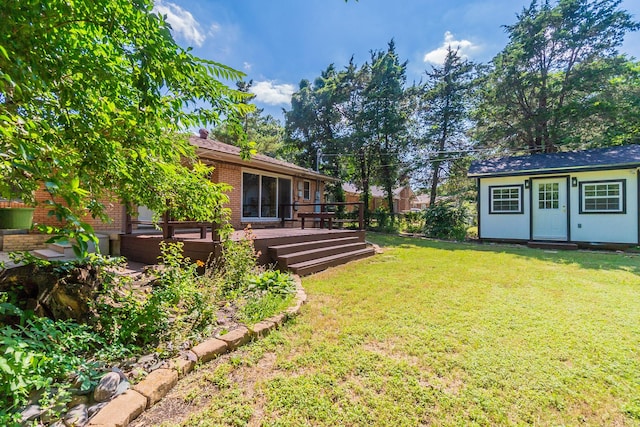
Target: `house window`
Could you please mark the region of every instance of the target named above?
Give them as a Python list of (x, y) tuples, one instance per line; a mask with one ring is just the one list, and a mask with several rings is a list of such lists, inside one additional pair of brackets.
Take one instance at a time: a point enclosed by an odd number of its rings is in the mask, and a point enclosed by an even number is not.
[(559, 183), (545, 183), (543, 184), (539, 184), (538, 189), (538, 209), (559, 209)]
[(625, 180), (620, 180), (616, 181), (586, 182), (580, 182), (580, 192), (581, 200), (580, 213), (625, 213)]
[(493, 186), (489, 187), (489, 206), (491, 214), (516, 214), (523, 213), (523, 205), (522, 201), (523, 185), (517, 185), (515, 186)]
[(306, 200), (310, 200), (311, 198), (311, 185), (310, 181), (304, 181), (303, 184), (303, 199)]
[[(242, 191), (242, 218), (257, 218), (274, 219), (279, 217), (281, 205), (291, 205), (291, 180), (289, 179), (248, 172), (243, 172)], [(284, 206), (284, 212), (285, 216), (290, 217), (290, 206)]]

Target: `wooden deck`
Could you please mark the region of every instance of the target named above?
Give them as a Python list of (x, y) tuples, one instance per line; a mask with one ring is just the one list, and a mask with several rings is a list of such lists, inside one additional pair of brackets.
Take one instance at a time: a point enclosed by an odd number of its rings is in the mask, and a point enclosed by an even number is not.
[[(274, 246), (316, 241), (353, 236), (357, 237), (364, 242), (364, 231), (356, 230), (308, 228), (304, 229), (294, 228), (275, 228), (271, 229), (253, 229), (254, 243), (256, 250), (260, 252), (259, 263), (263, 265), (277, 262), (270, 253), (269, 248)], [(163, 240), (162, 231), (156, 230), (137, 230), (131, 234), (121, 235), (120, 248), (121, 255), (131, 261), (149, 264), (156, 264), (160, 254), (159, 243)], [(210, 231), (202, 238), (199, 230), (182, 230), (174, 235), (174, 239), (166, 241), (178, 241), (183, 242), (185, 255), (193, 260), (207, 261), (212, 253), (219, 253), (220, 249), (218, 245), (212, 241)], [(243, 230), (233, 232), (231, 239), (238, 241), (246, 235)]]

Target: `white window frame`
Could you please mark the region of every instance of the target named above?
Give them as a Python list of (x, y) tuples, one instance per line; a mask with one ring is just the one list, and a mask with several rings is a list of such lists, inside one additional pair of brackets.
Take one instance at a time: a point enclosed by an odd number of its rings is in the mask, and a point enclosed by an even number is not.
[(311, 181), (307, 180), (304, 180), (303, 183), (303, 200), (308, 201), (312, 200), (311, 199)]
[[(277, 179), (276, 190), (276, 200), (279, 201), (280, 197), (280, 192), (279, 179), (285, 179), (290, 181), (290, 189), (289, 200), (293, 201), (293, 183), (294, 181), (292, 176), (267, 172), (259, 170), (249, 169), (241, 169), (241, 186), (240, 199), (241, 221), (244, 222), (272, 222), (280, 220), (280, 204), (277, 202), (276, 209), (276, 217), (262, 217), (261, 214), (262, 208), (261, 204), (262, 196), (262, 177), (265, 176)], [(257, 175), (259, 176), (258, 195), (258, 210), (259, 216), (255, 217), (248, 217), (244, 216), (244, 173)], [(285, 219), (291, 219), (290, 215)]]
[[(524, 212), (523, 196), (524, 190), (524, 185), (520, 184), (514, 185), (505, 185), (489, 186), (489, 214), (523, 214)], [(515, 188), (518, 192), (518, 198), (503, 198), (497, 199), (503, 201), (512, 201), (517, 200), (517, 210), (509, 209), (494, 209), (494, 201), (496, 201), (495, 194), (496, 190), (514, 190)]]
[[(580, 214), (626, 214), (626, 179), (619, 179), (617, 180), (585, 181), (579, 182), (580, 196)], [(618, 209), (593, 209), (587, 208), (587, 200), (609, 199), (618, 198)], [(601, 186), (607, 186), (605, 195), (598, 195), (586, 196), (587, 188)], [(609, 186), (618, 186), (618, 195), (612, 195), (608, 194)]]

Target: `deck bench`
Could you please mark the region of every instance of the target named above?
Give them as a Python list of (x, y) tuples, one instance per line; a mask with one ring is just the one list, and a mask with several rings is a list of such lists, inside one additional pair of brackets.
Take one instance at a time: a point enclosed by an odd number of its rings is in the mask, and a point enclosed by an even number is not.
[(331, 212), (298, 212), (298, 216), (301, 220), (301, 228), (304, 229), (305, 227), (305, 219), (309, 218), (314, 220), (319, 219), (320, 221), (320, 228), (324, 228), (325, 220), (328, 222), (328, 229), (330, 230), (332, 229), (333, 219), (335, 217), (335, 213)]
[(173, 221), (171, 220), (166, 222), (166, 234), (165, 238), (173, 238), (175, 234), (175, 230), (178, 229), (199, 228), (200, 232), (200, 239), (206, 239), (207, 229), (213, 225), (207, 222), (193, 221)]

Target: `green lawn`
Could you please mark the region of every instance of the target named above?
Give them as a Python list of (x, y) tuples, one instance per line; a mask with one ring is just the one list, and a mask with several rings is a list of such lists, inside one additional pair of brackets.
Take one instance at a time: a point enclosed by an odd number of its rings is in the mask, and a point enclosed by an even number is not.
[(454, 244), (372, 235), (368, 237), (382, 246), (385, 253), (303, 279), (309, 298), (301, 316), (279, 332), (196, 374), (212, 376), (213, 380), (192, 380), (183, 392), (185, 400), (203, 398), (198, 409), (182, 422), (186, 425), (254, 425), (277, 426), (318, 425), (579, 425), (640, 425), (640, 257), (613, 253), (556, 252), (495, 245)]

